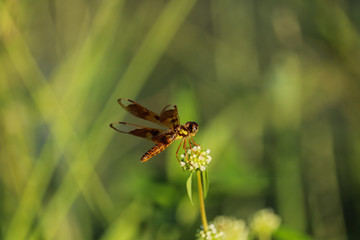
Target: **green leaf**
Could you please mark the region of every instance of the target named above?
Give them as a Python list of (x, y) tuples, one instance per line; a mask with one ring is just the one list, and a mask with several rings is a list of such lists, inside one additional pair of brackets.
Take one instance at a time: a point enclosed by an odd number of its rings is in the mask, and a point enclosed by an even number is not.
[(201, 177), (203, 189), (204, 198), (206, 199), (208, 193), (209, 187), (208, 175), (208, 171), (206, 170), (201, 172)]
[(192, 180), (193, 172), (191, 172), (187, 180), (186, 185), (188, 196), (192, 205), (195, 205), (193, 204), (192, 195)]

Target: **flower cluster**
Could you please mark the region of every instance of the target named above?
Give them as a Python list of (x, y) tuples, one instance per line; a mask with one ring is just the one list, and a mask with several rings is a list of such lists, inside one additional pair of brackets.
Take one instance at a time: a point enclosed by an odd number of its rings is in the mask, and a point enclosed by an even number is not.
[(246, 240), (248, 239), (249, 231), (244, 220), (234, 218), (234, 217), (223, 216), (219, 216), (215, 218), (213, 222), (217, 229), (222, 232), (224, 233), (224, 240)]
[(206, 170), (208, 165), (211, 161), (210, 151), (209, 149), (205, 150), (202, 150), (200, 146), (194, 146), (193, 148), (189, 149), (183, 154), (181, 156), (180, 164), (184, 171), (185, 170), (191, 170), (189, 171), (197, 170), (204, 171)]
[(204, 231), (202, 227), (198, 232), (196, 236), (197, 238), (197, 240), (223, 240), (224, 235), (223, 232), (217, 230), (214, 224), (210, 224), (207, 231)]
[(262, 209), (255, 213), (251, 220), (250, 225), (250, 227), (254, 235), (258, 236), (260, 239), (263, 238), (269, 238), (279, 227), (281, 223), (281, 218), (277, 215), (274, 213), (272, 209)]
[(281, 218), (274, 213), (272, 209), (261, 209), (254, 214), (250, 219), (249, 228), (244, 220), (233, 217), (227, 216), (219, 216), (214, 219), (211, 223), (207, 232), (202, 229), (198, 230), (197, 236), (197, 240), (219, 240), (217, 239), (226, 240), (246, 240), (255, 238), (258, 239), (271, 239), (271, 236), (277, 231), (280, 226), (281, 222)]

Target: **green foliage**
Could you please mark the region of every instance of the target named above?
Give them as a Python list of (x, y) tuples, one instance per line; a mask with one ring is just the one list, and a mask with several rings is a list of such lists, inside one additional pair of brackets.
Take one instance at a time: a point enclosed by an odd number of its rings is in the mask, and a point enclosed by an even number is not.
[(192, 177), (194, 173), (194, 171), (191, 171), (188, 178), (186, 182), (186, 187), (188, 195), (189, 198), (192, 205), (195, 205), (193, 204), (192, 193)]
[(200, 125), (195, 141), (211, 150), (214, 161), (209, 167), (210, 180), (203, 176), (204, 190), (209, 182), (212, 188), (206, 200), (209, 218), (222, 214), (245, 219), (257, 209), (273, 206), (289, 230), (275, 233), (277, 239), (301, 239), (310, 236), (315, 239), (358, 239), (360, 231), (356, 223), (360, 200), (356, 188), (360, 183), (360, 143), (359, 84), (359, 4), (355, 1), (216, 1), (172, 0), (132, 1), (120, 0), (86, 1), (80, 0), (22, 1), (0, 0), (0, 238), (8, 240), (39, 239), (81, 239), (162, 240), (192, 239), (200, 221), (199, 211), (186, 200), (186, 177), (175, 159), (176, 143), (145, 164), (139, 162), (140, 157), (153, 145), (145, 140), (119, 134), (108, 127), (110, 122), (127, 121), (147, 125), (129, 116), (115, 101), (120, 97), (130, 98), (159, 113), (166, 104), (177, 104), (182, 122), (195, 121)]
[[(208, 172), (206, 169), (205, 171), (201, 171), (201, 182), (202, 182), (204, 198), (206, 198), (209, 190)], [(192, 190), (192, 178), (195, 172), (196, 171), (191, 171), (188, 178), (187, 177), (186, 183), (186, 187), (188, 196), (190, 201), (193, 206)]]
[(201, 178), (203, 189), (204, 198), (206, 199), (209, 189), (209, 183), (208, 174), (208, 170), (204, 170), (206, 171), (201, 171)]
[(281, 227), (274, 235), (274, 239), (279, 240), (285, 240), (289, 239), (296, 240), (312, 240), (313, 238), (305, 234), (292, 229), (287, 227)]

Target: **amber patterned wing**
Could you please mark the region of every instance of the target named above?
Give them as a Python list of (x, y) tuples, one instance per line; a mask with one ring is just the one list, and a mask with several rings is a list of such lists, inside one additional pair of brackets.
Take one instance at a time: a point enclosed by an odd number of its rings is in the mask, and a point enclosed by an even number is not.
[(178, 111), (176, 105), (167, 105), (162, 111), (160, 115), (155, 113), (151, 111), (139, 104), (129, 99), (125, 98), (120, 98), (119, 100), (118, 98), (118, 103), (127, 111), (133, 115), (139, 118), (146, 120), (165, 126), (169, 128), (174, 128), (178, 126), (180, 124), (179, 121)]
[(178, 114), (178, 110), (176, 105), (169, 105), (165, 106), (160, 115), (160, 121), (162, 124), (163, 125), (167, 126), (170, 128), (174, 128), (180, 125), (180, 122)]
[(109, 124), (111, 125), (109, 126), (119, 132), (128, 134), (146, 139), (154, 142), (157, 143), (163, 138), (161, 136), (164, 132), (165, 134), (164, 130), (152, 128), (145, 127), (137, 125), (124, 122), (117, 122)]

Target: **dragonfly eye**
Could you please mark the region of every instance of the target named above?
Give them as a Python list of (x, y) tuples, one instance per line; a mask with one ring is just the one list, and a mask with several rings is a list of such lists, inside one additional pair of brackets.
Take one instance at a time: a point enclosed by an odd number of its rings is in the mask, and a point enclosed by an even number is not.
[(186, 125), (187, 129), (191, 132), (190, 133), (194, 134), (197, 133), (198, 129), (199, 128), (197, 123), (195, 122), (188, 122)]

